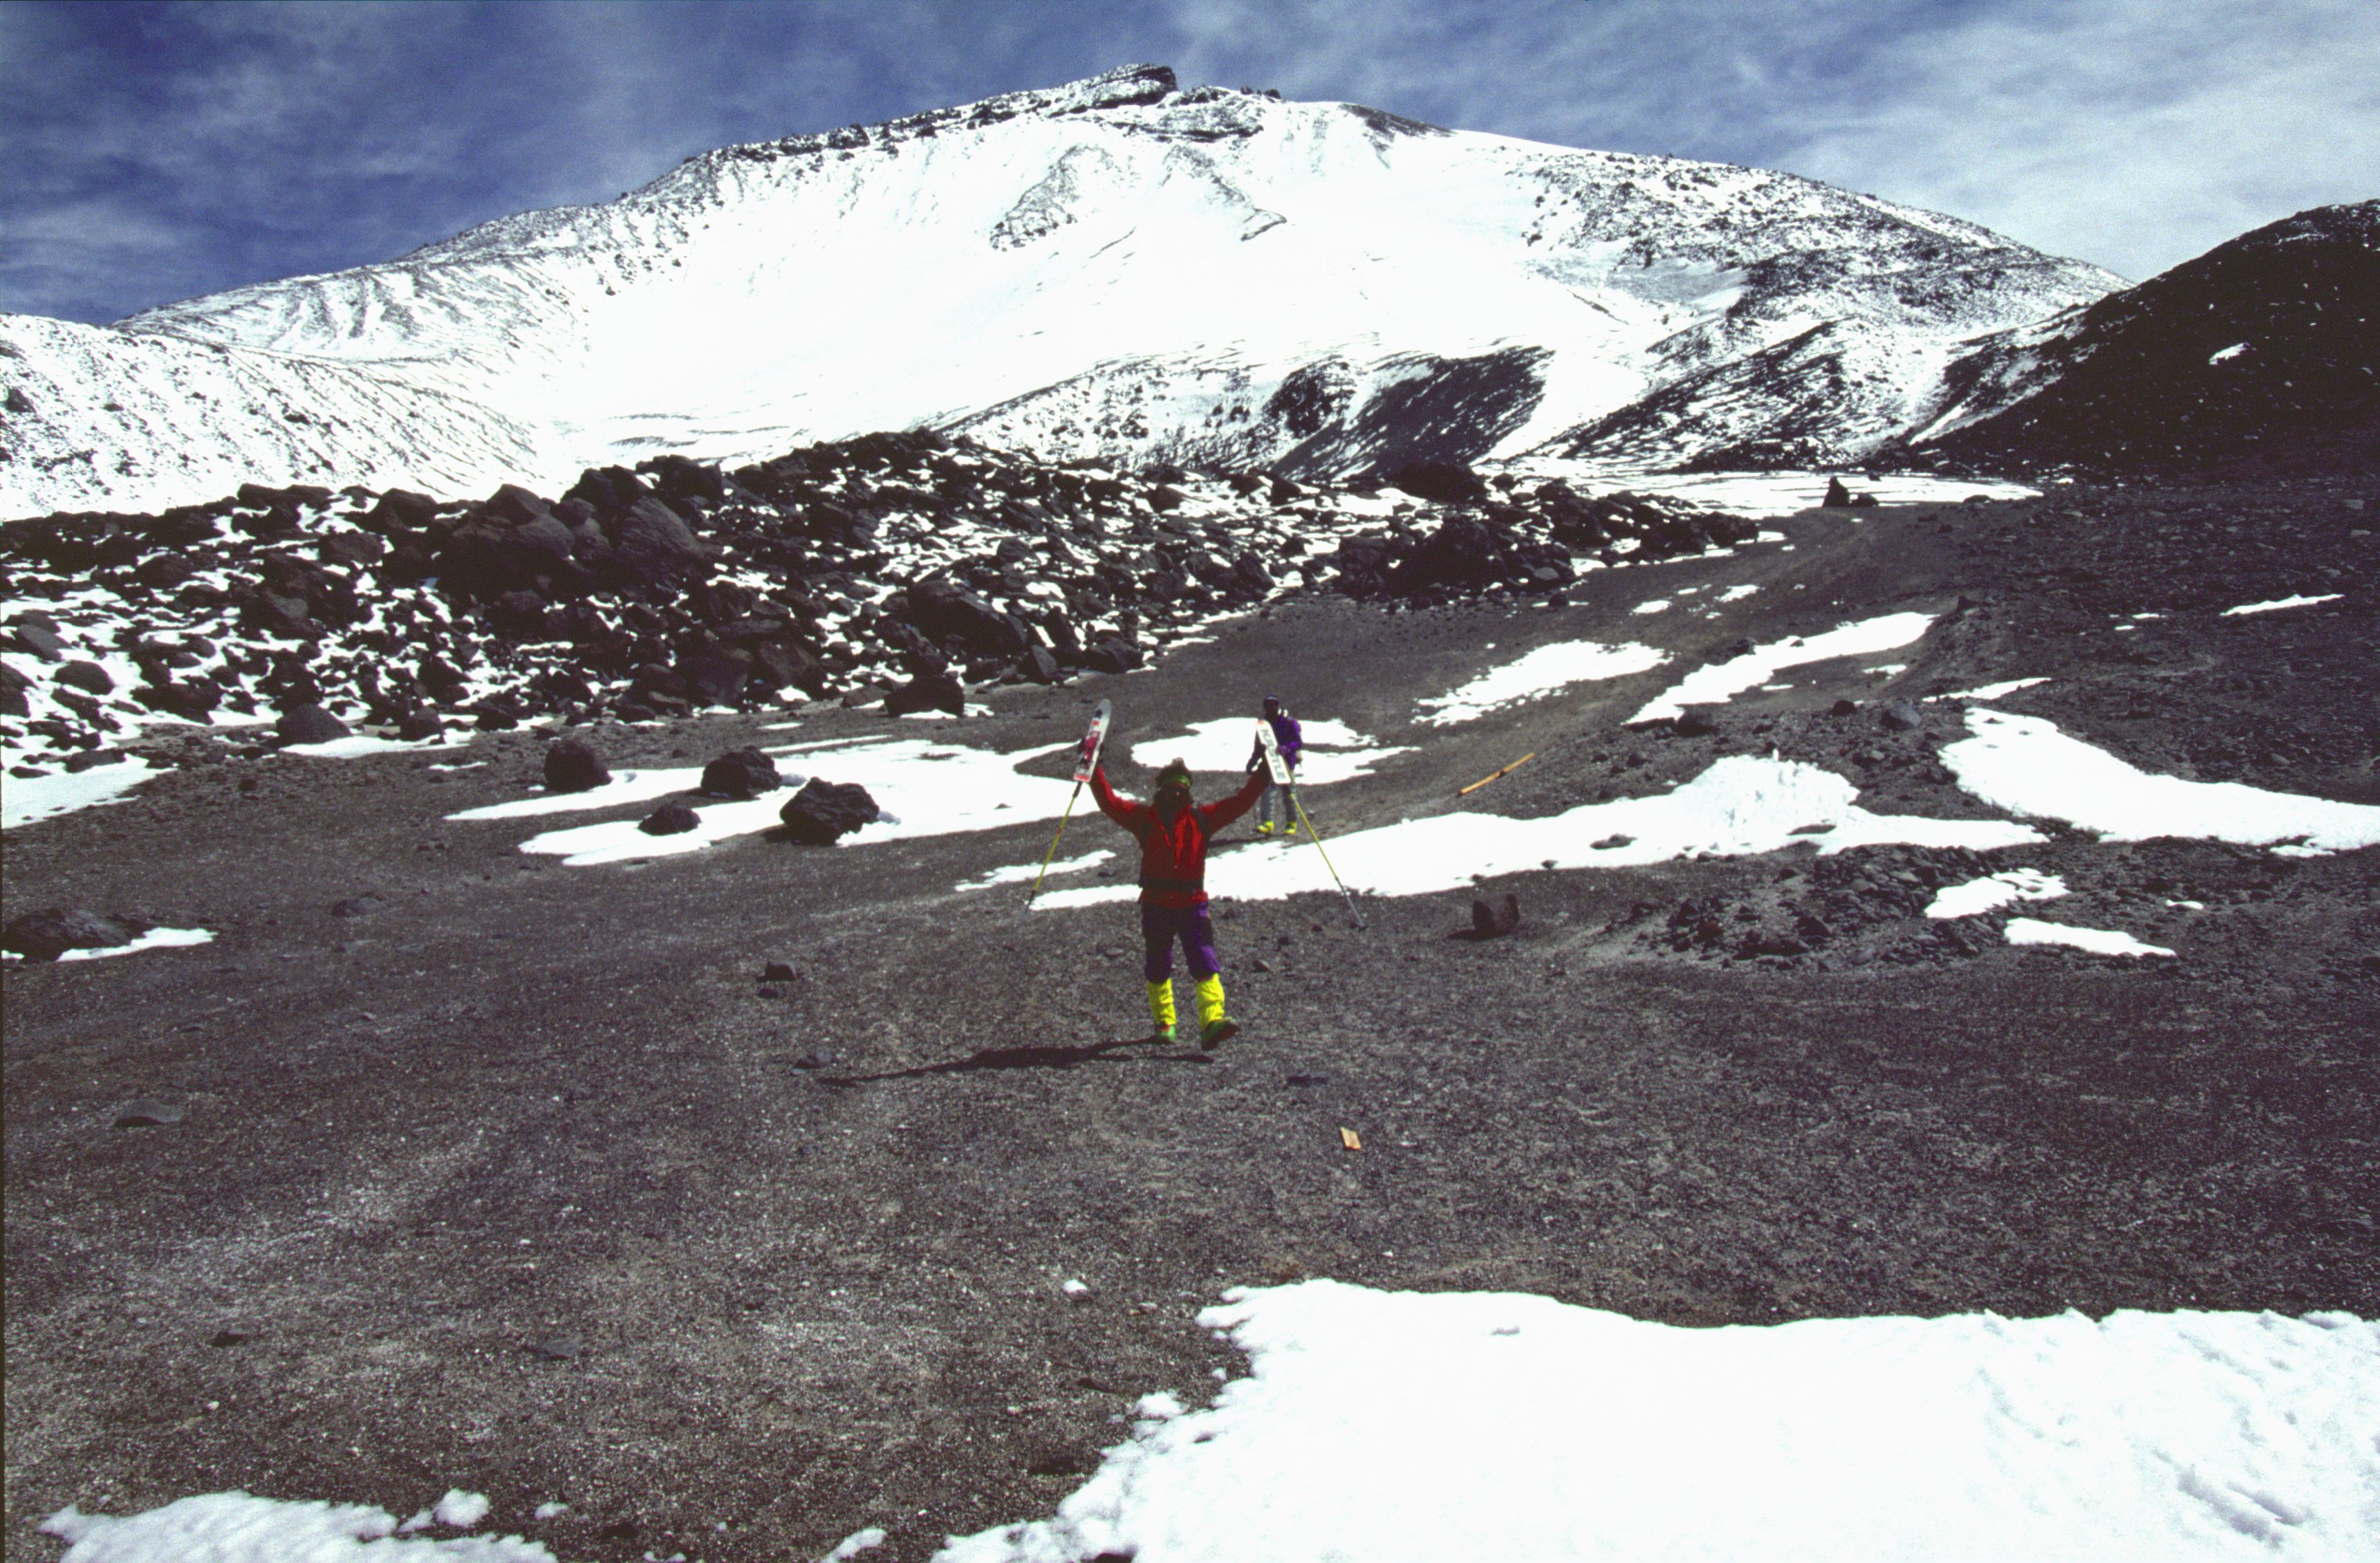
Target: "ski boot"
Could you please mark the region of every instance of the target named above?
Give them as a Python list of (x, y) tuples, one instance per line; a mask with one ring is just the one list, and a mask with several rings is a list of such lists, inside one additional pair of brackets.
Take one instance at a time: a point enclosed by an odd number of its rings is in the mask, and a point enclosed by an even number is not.
[(1202, 1051), (1210, 1051), (1238, 1032), (1238, 1027), (1223, 1012), (1224, 1000), (1220, 976), (1209, 976), (1197, 979), (1195, 989), (1200, 1028), (1199, 1044)]

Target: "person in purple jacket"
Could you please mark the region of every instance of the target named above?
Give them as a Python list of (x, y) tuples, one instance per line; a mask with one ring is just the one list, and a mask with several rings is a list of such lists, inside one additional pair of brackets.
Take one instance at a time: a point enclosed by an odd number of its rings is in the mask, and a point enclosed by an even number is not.
[[(1263, 702), (1263, 720), (1269, 725), (1284, 762), (1293, 775), (1303, 749), (1302, 727), (1287, 711), (1277, 697), (1267, 696)], [(1270, 836), (1280, 824), (1284, 835), (1294, 835), (1297, 830), (1296, 817), (1283, 788), (1269, 781), (1258, 803), (1257, 833)], [(1261, 768), (1264, 750), (1260, 737), (1251, 756), (1251, 763)]]

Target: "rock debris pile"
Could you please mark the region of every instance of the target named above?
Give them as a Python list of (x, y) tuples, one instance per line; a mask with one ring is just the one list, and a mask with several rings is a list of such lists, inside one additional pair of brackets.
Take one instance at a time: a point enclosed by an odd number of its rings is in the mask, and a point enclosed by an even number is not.
[(676, 456), (589, 470), (556, 499), (508, 483), (482, 501), (443, 503), (406, 490), (242, 487), (231, 498), (146, 515), (67, 513), (12, 524), (0, 536), (0, 590), (12, 599), (0, 731), (19, 775), (100, 763), (149, 720), (276, 722), (280, 742), (329, 742), (364, 726), (419, 739), (456, 723), (502, 729), (535, 717), (642, 720), (835, 696), (894, 712), (965, 709), (968, 687), (1125, 672), (1199, 624), (1290, 592), (1330, 590), (1423, 605), (1486, 592), (1558, 593), (1583, 564), (1671, 556), (1750, 539), (1753, 524), (1670, 500), (1583, 496), (1560, 482), (1486, 482), (1465, 468), (1433, 463), (1351, 486), (1310, 486), (1271, 475), (1047, 464), (924, 432), (823, 443), (732, 471)]

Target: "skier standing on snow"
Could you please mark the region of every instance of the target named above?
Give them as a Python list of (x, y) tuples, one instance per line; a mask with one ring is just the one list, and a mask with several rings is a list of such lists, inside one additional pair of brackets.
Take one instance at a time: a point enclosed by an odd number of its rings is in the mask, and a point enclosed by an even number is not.
[[(1262, 719), (1270, 727), (1284, 763), (1294, 773), (1303, 748), (1302, 727), (1275, 696), (1264, 698)], [(1259, 802), (1257, 834), (1271, 835), (1279, 823), (1285, 835), (1295, 835), (1297, 827), (1294, 812), (1289, 806), (1284, 788), (1270, 782), (1269, 776)], [(1249, 761), (1251, 767), (1265, 775), (1262, 739), (1259, 736)]]
[(1227, 1017), (1203, 878), (1206, 849), (1210, 835), (1247, 812), (1268, 783), (1261, 764), (1236, 794), (1203, 807), (1193, 806), (1189, 769), (1177, 758), (1159, 772), (1153, 804), (1135, 803), (1114, 793), (1100, 766), (1091, 775), (1092, 793), (1100, 810), (1141, 843), (1140, 913), (1146, 953), (1144, 971), (1154, 1040), (1171, 1042), (1175, 1035), (1176, 1013), (1172, 986), (1173, 944), (1179, 939), (1194, 981), (1201, 1049), (1211, 1049), (1236, 1032), (1237, 1027)]

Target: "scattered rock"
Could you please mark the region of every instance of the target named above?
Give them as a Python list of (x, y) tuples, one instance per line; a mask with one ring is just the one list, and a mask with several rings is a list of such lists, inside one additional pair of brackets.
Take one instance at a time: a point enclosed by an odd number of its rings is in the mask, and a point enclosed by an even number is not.
[(543, 761), (544, 784), (550, 793), (572, 793), (585, 791), (610, 782), (613, 776), (592, 748), (582, 740), (565, 738), (551, 745)]
[(0, 946), (18, 952), (31, 962), (55, 961), (68, 949), (114, 947), (131, 943), (153, 924), (136, 917), (52, 908), (25, 914), (8, 922), (0, 934)]
[(331, 915), (339, 918), (352, 918), (367, 916), (387, 910), (391, 903), (372, 892), (341, 900), (331, 907)]
[(332, 741), (351, 736), (351, 729), (320, 704), (307, 703), (294, 706), (283, 714), (275, 723), (275, 736), (283, 744), (313, 744)]
[(770, 961), (765, 963), (760, 981), (769, 982), (789, 982), (795, 979), (795, 970), (790, 963), (782, 961)]
[(1289, 1073), (1285, 1078), (1285, 1083), (1293, 1087), (1313, 1087), (1327, 1083), (1330, 1077), (1327, 1071), (1305, 1071)]
[(78, 660), (65, 663), (54, 676), (56, 683), (81, 690), (94, 695), (107, 695), (115, 690), (115, 680), (100, 665), (89, 661)]
[(810, 845), (831, 845), (838, 838), (879, 819), (880, 812), (872, 797), (859, 784), (835, 784), (815, 779), (806, 784), (781, 810), (781, 819), (793, 840)]
[(1839, 477), (1830, 477), (1822, 503), (1822, 507), (1833, 508), (1841, 507), (1850, 507), (1853, 502), (1852, 495)]
[(238, 1346), (257, 1337), (261, 1331), (253, 1327), (243, 1325), (234, 1325), (220, 1328), (210, 1337), (209, 1344), (212, 1348), (224, 1349)]
[(957, 678), (945, 672), (920, 674), (886, 694), (882, 707), (888, 715), (902, 715), (935, 710), (959, 714), (965, 714), (965, 690)]
[(1492, 906), (1485, 900), (1475, 900), (1472, 909), (1473, 932), (1480, 938), (1497, 937), (1509, 934), (1517, 929), (1522, 920), (1516, 895), (1507, 894), (1499, 904)]
[(657, 836), (686, 833), (696, 829), (700, 818), (694, 809), (683, 802), (670, 801), (662, 804), (641, 821), (638, 828), (646, 834)]
[(185, 1115), (183, 1108), (149, 1099), (135, 1099), (119, 1107), (113, 1120), (113, 1127), (118, 1130), (146, 1127), (164, 1127), (178, 1124), (184, 1120)]
[(783, 782), (773, 761), (754, 747), (725, 752), (705, 764), (699, 788), (705, 793), (746, 801), (779, 788)]
[(406, 713), (399, 720), (396, 735), (401, 741), (419, 742), (439, 737), (443, 731), (443, 719), (434, 712), (424, 709), (415, 709)]
[(18, 647), (45, 662), (58, 662), (64, 659), (67, 648), (65, 643), (55, 631), (54, 624), (45, 624), (21, 616), (14, 622), (12, 639)]
[(1592, 843), (1592, 850), (1609, 850), (1621, 849), (1633, 844), (1635, 838), (1632, 836), (1621, 833), (1617, 833)]
[(1846, 698), (1836, 700), (1830, 708), (1830, 714), (1840, 717), (1854, 714), (1858, 709), (1857, 702)]
[(538, 1341), (529, 1349), (541, 1361), (552, 1362), (576, 1360), (583, 1354), (584, 1348), (580, 1337), (574, 1334), (559, 1334)]
[(1709, 713), (1696, 709), (1688, 709), (1675, 719), (1674, 729), (1679, 735), (1686, 737), (1711, 736), (1718, 731), (1718, 725)]
[(1917, 706), (1908, 701), (1896, 701), (1887, 704), (1882, 711), (1880, 718), (1883, 727), (1892, 731), (1908, 731), (1923, 729), (1924, 718)]
[(792, 1067), (798, 1070), (811, 1071), (829, 1068), (837, 1062), (837, 1055), (815, 1051), (807, 1053), (793, 1061)]

